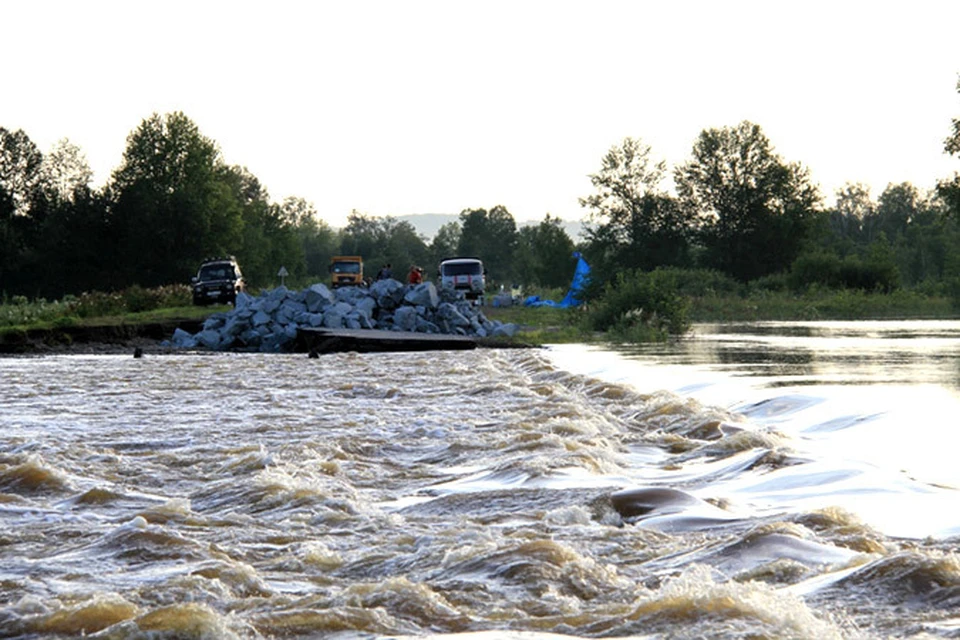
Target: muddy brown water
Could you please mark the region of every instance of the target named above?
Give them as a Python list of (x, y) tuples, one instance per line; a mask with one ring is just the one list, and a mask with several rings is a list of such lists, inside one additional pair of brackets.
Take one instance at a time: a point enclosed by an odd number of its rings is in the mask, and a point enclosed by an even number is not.
[(700, 325), (690, 338), (673, 344), (623, 348), (559, 345), (543, 349), (370, 354), (290, 355), (54, 355), (0, 360), (0, 637), (197, 638), (321, 638), (454, 637), (828, 638), (955, 637), (960, 634), (959, 473), (955, 459), (960, 380), (960, 323), (800, 323), (752, 325)]

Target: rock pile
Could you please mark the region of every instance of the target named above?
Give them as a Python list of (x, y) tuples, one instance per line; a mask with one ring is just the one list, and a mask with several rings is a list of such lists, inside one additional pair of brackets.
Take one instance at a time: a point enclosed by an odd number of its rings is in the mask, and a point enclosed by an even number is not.
[(488, 320), (479, 308), (463, 298), (463, 294), (446, 289), (438, 291), (432, 281), (416, 285), (405, 285), (393, 279), (376, 281), (369, 288), (343, 287), (332, 291), (322, 284), (315, 284), (301, 291), (292, 291), (282, 286), (253, 297), (245, 293), (238, 294), (234, 308), (229, 312), (210, 315), (197, 335), (177, 329), (168, 345), (181, 348), (206, 348), (212, 350), (236, 350), (270, 352), (282, 352), (291, 348), (301, 327), (326, 328), (372, 329), (484, 337), (513, 336), (518, 328), (514, 324)]

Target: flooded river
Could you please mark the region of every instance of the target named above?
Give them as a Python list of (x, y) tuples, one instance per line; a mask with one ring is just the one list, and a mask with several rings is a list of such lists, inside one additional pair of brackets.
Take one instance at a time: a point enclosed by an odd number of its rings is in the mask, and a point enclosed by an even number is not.
[(681, 342), (618, 349), (562, 344), (545, 349), (323, 356), (246, 354), (125, 356), (63, 355), (0, 360), (0, 637), (9, 638), (451, 638), (960, 638), (960, 465), (956, 464), (960, 406), (960, 322), (822, 323), (700, 325)]

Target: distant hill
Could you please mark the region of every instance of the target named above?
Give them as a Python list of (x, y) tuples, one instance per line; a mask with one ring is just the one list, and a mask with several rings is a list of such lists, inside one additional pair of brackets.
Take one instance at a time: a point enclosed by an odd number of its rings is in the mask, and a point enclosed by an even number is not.
[[(429, 241), (435, 236), (440, 227), (447, 223), (459, 221), (459, 214), (444, 214), (426, 213), (424, 214), (416, 214), (393, 216), (396, 220), (408, 222), (416, 228), (417, 232), (426, 237)], [(583, 224), (579, 221), (563, 220), (563, 227), (573, 241), (578, 242), (582, 240)], [(533, 220), (521, 221), (517, 220), (517, 228), (526, 226), (539, 224), (540, 220)]]

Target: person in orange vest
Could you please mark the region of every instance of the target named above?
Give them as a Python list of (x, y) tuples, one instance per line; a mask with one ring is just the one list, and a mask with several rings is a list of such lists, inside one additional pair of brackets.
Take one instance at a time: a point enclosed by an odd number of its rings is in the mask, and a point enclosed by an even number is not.
[(408, 275), (408, 284), (415, 285), (423, 283), (423, 272), (421, 268), (417, 266), (412, 266)]

